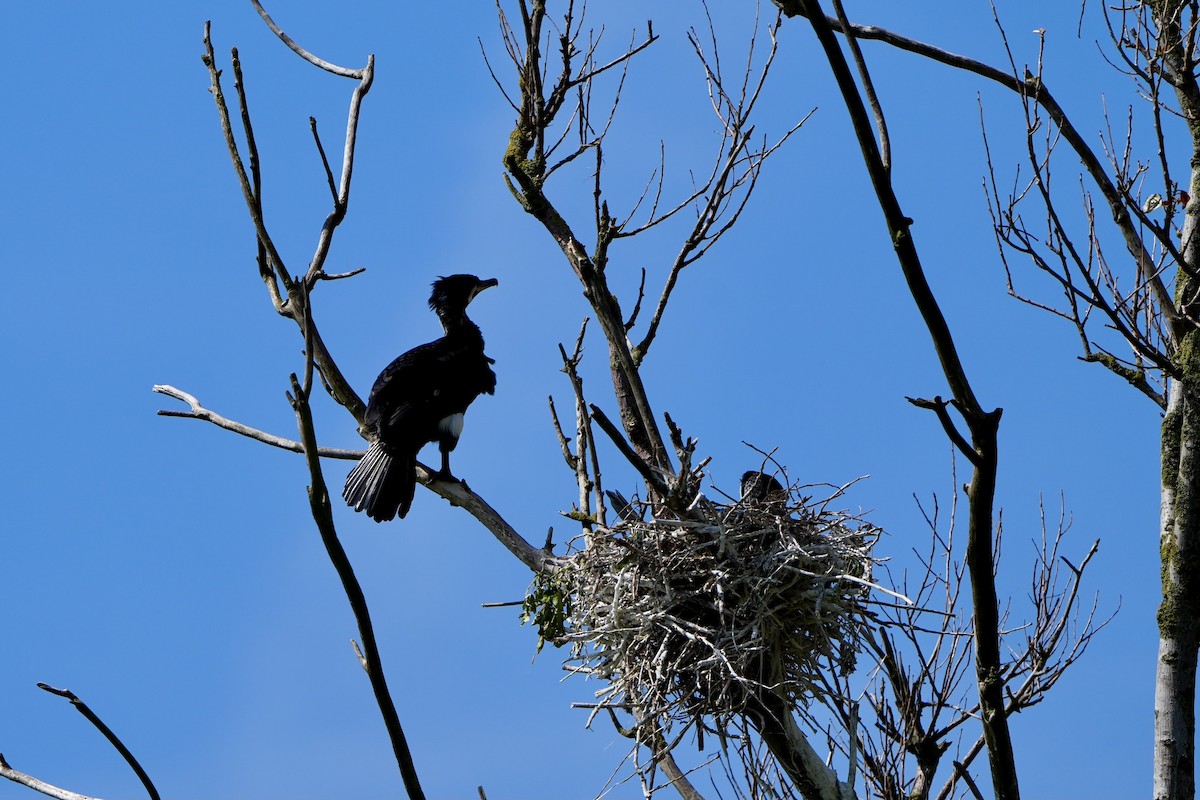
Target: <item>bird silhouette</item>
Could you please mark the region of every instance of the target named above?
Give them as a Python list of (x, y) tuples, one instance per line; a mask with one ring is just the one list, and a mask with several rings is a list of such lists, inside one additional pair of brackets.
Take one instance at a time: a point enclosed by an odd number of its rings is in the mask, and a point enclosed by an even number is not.
[(752, 505), (763, 505), (784, 503), (788, 498), (788, 493), (776, 478), (761, 471), (747, 471), (742, 476), (740, 480), (741, 501), (745, 504)]
[(465, 315), (468, 304), (483, 290), (499, 284), (497, 280), (463, 274), (442, 277), (433, 283), (429, 306), (438, 315), (446, 335), (412, 349), (392, 361), (379, 375), (370, 392), (363, 430), (372, 444), (348, 475), (342, 495), (348, 505), (380, 522), (407, 515), (415, 493), (417, 455), (425, 444), (438, 441), (442, 465), (435, 477), (439, 480), (453, 480), (448, 459), (461, 434), (466, 410), (481, 393), (494, 394), (497, 379), (490, 366), (495, 362), (484, 353), (484, 341), (479, 328)]

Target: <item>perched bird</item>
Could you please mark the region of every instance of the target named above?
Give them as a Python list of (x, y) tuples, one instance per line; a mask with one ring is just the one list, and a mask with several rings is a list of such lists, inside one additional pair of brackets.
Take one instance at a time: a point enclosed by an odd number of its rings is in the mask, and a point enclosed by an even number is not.
[(408, 351), (389, 364), (376, 379), (370, 394), (363, 429), (371, 443), (367, 452), (349, 474), (342, 494), (347, 504), (380, 522), (407, 515), (413, 499), (416, 481), (415, 469), (418, 452), (426, 444), (437, 440), (441, 454), (441, 468), (436, 477), (440, 480), (453, 480), (448, 459), (462, 431), (464, 415), (469, 405), (482, 393), (494, 394), (497, 379), (489, 365), (495, 362), (486, 356), (481, 331), (466, 315), (467, 306), (481, 291), (499, 284), (497, 280), (462, 274), (439, 278), (433, 283), (429, 306), (438, 316), (446, 334), (441, 338)]
[(742, 476), (740, 481), (741, 501), (746, 504), (763, 505), (770, 503), (782, 503), (787, 500), (788, 494), (776, 478), (760, 471), (747, 471)]

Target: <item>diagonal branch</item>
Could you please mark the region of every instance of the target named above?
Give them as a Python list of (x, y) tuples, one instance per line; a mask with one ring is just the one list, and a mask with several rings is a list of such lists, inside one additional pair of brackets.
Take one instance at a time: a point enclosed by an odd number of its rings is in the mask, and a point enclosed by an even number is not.
[[(436, 473), (425, 465), (417, 462), (417, 480), (452, 505), (462, 507), (482, 524), (503, 545), (533, 572), (552, 572), (555, 568), (555, 560), (542, 550), (530, 544), (487, 502), (460, 481), (436, 481)], [(154, 391), (185, 402), (192, 407), (187, 411), (159, 410), (158, 415), (202, 420), (271, 446), (296, 453), (305, 453), (303, 443), (274, 435), (229, 419), (202, 406), (197, 398), (172, 386), (159, 385), (154, 387)], [(339, 448), (317, 447), (320, 457), (350, 460), (360, 459), (365, 451)]]
[(91, 710), (89, 706), (69, 690), (55, 688), (39, 681), (38, 687), (48, 692), (67, 699), (87, 720), (93, 724), (126, 761), (142, 783), (151, 800), (160, 800), (160, 795), (150, 778), (132, 753), (108, 726)]
[(625, 440), (618, 429), (601, 409), (592, 403), (590, 407), (591, 417), (596, 423), (609, 437), (617, 449), (638, 472), (655, 493), (662, 498), (666, 498), (670, 493), (670, 488), (661, 475), (646, 463)]
[[(221, 87), (221, 70), (217, 68), (211, 37), (211, 24), (206, 22), (204, 36), (205, 51), (202, 60), (209, 72), (212, 92), (229, 154), (256, 232), (259, 252), (259, 269), (270, 292), (273, 305), (278, 313), (293, 320), (305, 332), (307, 303), (296, 280), (291, 277), (266, 227), (261, 204), (261, 169), (247, 105), (240, 65), (235, 49), (233, 64), (243, 123), (251, 156), (249, 174), (242, 159), (232, 125), (230, 112)], [(345, 215), (352, 169), (354, 140), (361, 100), (371, 85), (374, 59), (370, 59), (352, 99), (339, 197), (322, 230), (317, 249), (304, 282), (311, 285), (320, 278), (334, 229)], [(365, 414), (365, 405), (341, 372), (314, 326), (310, 335), (314, 360), (333, 399), (348, 409), (360, 424)], [(288, 293), (284, 296), (274, 284), (276, 275)]]
[(980, 460), (979, 455), (971, 445), (957, 429), (947, 410), (948, 403), (938, 395), (931, 400), (921, 398), (905, 397), (907, 401), (913, 405), (920, 408), (934, 411), (943, 427), (948, 438), (972, 464), (978, 464)]
[(965, 419), (977, 458), (968, 490), (969, 506), (967, 560), (972, 588), (976, 674), (982, 712), (980, 716), (988, 747), (995, 795), (998, 800), (1019, 800), (1019, 786), (1001, 679), (1000, 618), (995, 579), (993, 516), (998, 457), (998, 429), (1002, 409), (987, 411), (980, 404), (967, 377), (947, 323), (925, 275), (910, 229), (912, 221), (903, 213), (872, 131), (871, 121), (845, 57), (818, 0), (797, 0), (788, 4), (808, 19), (824, 52), (844, 100), (906, 283), (930, 334), (957, 409)]
[(348, 557), (337, 536), (327, 489), (322, 473), (309, 401), (311, 391), (312, 355), (306, 357), (305, 385), (301, 385), (295, 374), (291, 375), (291, 390), (289, 397), (296, 415), (311, 480), (308, 492), (312, 514), (329, 557), (340, 579), (354, 615), (362, 642), (360, 661), (367, 674), (389, 736), (406, 791), (410, 800), (424, 800), (424, 794), (417, 775), (409, 747), (387, 684), (366, 600)]
[(357, 80), (363, 79), (365, 72), (371, 68), (369, 64), (366, 70), (355, 70), (339, 66), (323, 60), (304, 49), (288, 36), (273, 20), (267, 13), (258, 0), (251, 0), (256, 10), (270, 29), (294, 52), (309, 63), (333, 74)]
[(884, 169), (890, 173), (891, 167), (891, 146), (885, 116), (864, 58), (853, 30), (846, 16), (841, 0), (831, 0), (838, 20), (845, 35), (860, 78), (862, 82), (865, 95), (875, 120), (881, 159)]
[(47, 783), (11, 767), (0, 753), (0, 777), (4, 778), (27, 787), (44, 795), (61, 800), (100, 800), (91, 796), (70, 791)]
[[(197, 398), (170, 385), (154, 385), (153, 391), (179, 400), (186, 403), (191, 407), (188, 411), (162, 409), (157, 412), (159, 416), (163, 416), (196, 419), (209, 422), (220, 427), (274, 447), (297, 453), (305, 452), (302, 443), (262, 431), (229, 419), (201, 405)], [(336, 448), (320, 448), (319, 453), (322, 457), (355, 460), (360, 459), (366, 451)]]
[[(1001, 85), (1042, 107), (1078, 156), (1087, 172), (1102, 193), (1129, 252), (1133, 257), (1141, 274), (1148, 282), (1168, 322), (1172, 338), (1176, 339), (1194, 324), (1181, 316), (1170, 294), (1141, 238), (1118, 189), (1095, 153), (1080, 134), (1041, 78), (1028, 75), (1022, 81), (1012, 74), (971, 58), (953, 53), (880, 27), (851, 24), (854, 38), (876, 40), (960, 70), (971, 72)], [(772, 0), (789, 16), (807, 16), (803, 0)], [(822, 16), (827, 26), (840, 32), (845, 30), (839, 20)]]

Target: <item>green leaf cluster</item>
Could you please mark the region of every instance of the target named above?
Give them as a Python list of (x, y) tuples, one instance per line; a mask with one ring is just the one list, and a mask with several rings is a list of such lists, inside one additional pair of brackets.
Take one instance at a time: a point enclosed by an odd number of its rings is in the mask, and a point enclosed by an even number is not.
[(571, 597), (552, 574), (539, 574), (530, 586), (523, 603), (520, 618), (522, 624), (534, 624), (538, 630), (537, 653), (541, 651), (547, 641), (558, 647), (562, 646), (571, 610)]

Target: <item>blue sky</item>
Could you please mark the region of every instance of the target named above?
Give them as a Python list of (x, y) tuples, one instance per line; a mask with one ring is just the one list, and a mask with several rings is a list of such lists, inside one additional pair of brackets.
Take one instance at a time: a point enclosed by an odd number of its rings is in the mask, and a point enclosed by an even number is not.
[[(206, 18), (232, 90), (228, 47), (239, 46), (263, 157), (267, 222), (293, 272), (310, 258), (329, 200), (306, 121), (316, 116), (328, 151), (338, 153), (352, 83), (308, 68), (272, 36), (247, 2), (80, 4), (64, 14), (33, 3), (11, 8), (0, 42), (15, 69), (7, 89), (3, 256), (10, 275), (0, 298), (8, 388), (0, 402), (9, 466), (3, 490), (5, 655), (0, 660), (0, 750), (14, 767), (73, 790), (104, 796), (134, 796), (137, 780), (69, 704), (36, 689), (37, 680), (72, 689), (103, 715), (172, 798), (377, 797), (402, 791), (379, 715), (349, 645), (354, 623), (307, 510), (304, 460), (194, 421), (160, 418), (152, 384), (171, 383), (238, 421), (291, 437), (296, 425), (283, 391), (302, 362), (295, 326), (273, 314), (255, 270), (253, 233), (225, 151), (200, 54)], [(841, 484), (867, 474), (845, 501), (890, 533), (880, 546), (900, 563), (927, 538), (913, 497), (949, 497), (951, 449), (935, 419), (903, 398), (948, 393), (925, 332), (905, 290), (839, 99), (806, 24), (787, 22), (757, 131), (778, 135), (816, 107), (817, 113), (768, 165), (741, 224), (683, 279), (644, 370), (652, 398), (712, 455), (712, 491), (729, 491), (758, 458), (741, 442), (776, 451), (794, 479)], [(999, 583), (1023, 611), (1041, 497), (1055, 514), (1062, 492), (1075, 523), (1064, 552), (1077, 557), (1102, 540), (1086, 589), (1119, 615), (1047, 701), (1012, 721), (1027, 797), (1120, 798), (1145, 794), (1149, 781), (1157, 587), (1158, 409), (1099, 367), (1079, 363), (1071, 329), (1008, 298), (983, 199), (982, 99), (998, 171), (1009, 177), (1022, 152), (1020, 106), (979, 80), (867, 43), (893, 137), (895, 181), (927, 269), (983, 404), (1004, 407), (999, 494), (1007, 532)], [(382, 4), (302, 2), (269, 9), (295, 39), (324, 58), (355, 68), (376, 54), (376, 81), (364, 104), (350, 213), (336, 237), (328, 269), (368, 268), (360, 277), (320, 287), (316, 310), (327, 343), (361, 394), (394, 355), (439, 333), (424, 303), (434, 276), (466, 271), (501, 280), (471, 308), (497, 363), (498, 391), (472, 407), (454, 468), (534, 543), (553, 525), (563, 539), (576, 491), (550, 427), (545, 397), (570, 404), (556, 343), (572, 343), (587, 307), (559, 252), (504, 188), (500, 161), (514, 116), (483, 66), (480, 39), (499, 70), (505, 65), (493, 5)], [(520, 599), (530, 574), (466, 514), (420, 489), (409, 518), (383, 527), (341, 508), (337, 524), (371, 604), (389, 678), (429, 797), (547, 797), (594, 797), (626, 752), (626, 740), (568, 707), (595, 688), (563, 676), (554, 650), (533, 659), (536, 638), (511, 609), (481, 609), (481, 603)], [(608, 2), (590, 9), (614, 52), (648, 16), (662, 39), (632, 68), (606, 157), (610, 206), (628, 209), (666, 145), (669, 190), (709, 167), (717, 130), (685, 31), (703, 20), (699, 4)], [(1047, 29), (1047, 80), (1094, 143), (1104, 112), (1137, 101), (1098, 56), (1099, 8), (1089, 8), (1083, 37), (1076, 38), (1077, 10), (1019, 1), (1000, 8), (1019, 62), (1036, 58), (1035, 28)], [(849, 14), (1002, 65), (1002, 52), (986, 2), (852, 3)], [(614, 285), (631, 293), (643, 266), (657, 288), (682, 232), (673, 227), (613, 249)], [(548, 192), (587, 235), (588, 169), (557, 177)], [(723, 61), (739, 64), (754, 17), (749, 2), (718, 14)], [(325, 398), (317, 402), (317, 437), (328, 446), (359, 446), (351, 419)], [(593, 330), (584, 366), (589, 399), (610, 411), (603, 343)], [(632, 492), (636, 477), (606, 453), (605, 482)], [(339, 484), (349, 465), (330, 462), (326, 478)], [(32, 796), (18, 786), (0, 786), (0, 798)]]

